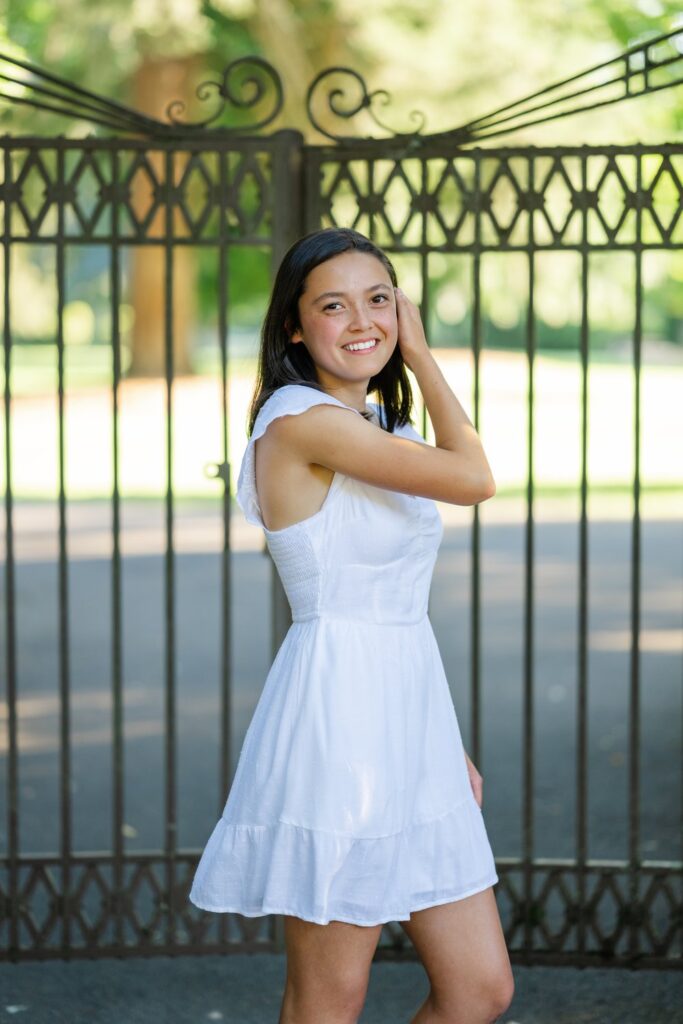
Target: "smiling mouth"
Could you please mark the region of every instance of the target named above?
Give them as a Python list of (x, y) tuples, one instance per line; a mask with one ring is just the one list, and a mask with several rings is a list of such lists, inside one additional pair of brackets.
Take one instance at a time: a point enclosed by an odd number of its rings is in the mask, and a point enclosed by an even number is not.
[(371, 352), (375, 350), (379, 343), (378, 338), (374, 338), (352, 343), (342, 346), (343, 349), (353, 354), (359, 354)]

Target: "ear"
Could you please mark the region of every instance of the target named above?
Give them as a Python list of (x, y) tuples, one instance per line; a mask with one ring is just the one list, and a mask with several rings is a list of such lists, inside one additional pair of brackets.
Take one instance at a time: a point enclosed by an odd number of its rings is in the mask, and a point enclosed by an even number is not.
[(291, 343), (301, 342), (303, 339), (302, 331), (300, 327), (294, 328), (291, 320), (288, 319), (285, 324), (285, 327), (289, 335), (289, 339)]

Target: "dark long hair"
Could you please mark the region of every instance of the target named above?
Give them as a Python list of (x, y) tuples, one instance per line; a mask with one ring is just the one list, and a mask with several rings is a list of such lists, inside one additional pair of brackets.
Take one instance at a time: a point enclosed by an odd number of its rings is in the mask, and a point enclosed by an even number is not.
[[(257, 414), (264, 403), (278, 388), (288, 384), (302, 384), (324, 392), (318, 381), (315, 365), (304, 344), (290, 342), (290, 330), (299, 327), (298, 301), (303, 292), (307, 276), (318, 265), (338, 255), (353, 250), (373, 255), (384, 265), (395, 288), (397, 281), (395, 269), (386, 254), (368, 238), (353, 229), (341, 228), (326, 228), (309, 233), (292, 245), (285, 255), (276, 274), (268, 307), (262, 327), (256, 383), (248, 414), (248, 436), (252, 433)], [(413, 403), (410, 383), (398, 343), (389, 360), (379, 373), (369, 379), (367, 393), (378, 393), (384, 411), (381, 426), (390, 432), (409, 421)]]

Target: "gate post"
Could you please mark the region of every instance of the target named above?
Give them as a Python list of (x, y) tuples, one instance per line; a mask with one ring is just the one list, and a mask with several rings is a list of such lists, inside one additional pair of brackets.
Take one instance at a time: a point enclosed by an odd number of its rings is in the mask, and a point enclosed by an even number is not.
[[(272, 195), (271, 199), (272, 221), (271, 282), (288, 247), (304, 232), (303, 155), (304, 138), (300, 132), (293, 130), (283, 130), (273, 135), (273, 162), (271, 178)], [(274, 658), (292, 621), (290, 607), (282, 584), (271, 559), (271, 615), (272, 657)], [(284, 924), (282, 915), (274, 915), (273, 936), (275, 951), (284, 952)]]

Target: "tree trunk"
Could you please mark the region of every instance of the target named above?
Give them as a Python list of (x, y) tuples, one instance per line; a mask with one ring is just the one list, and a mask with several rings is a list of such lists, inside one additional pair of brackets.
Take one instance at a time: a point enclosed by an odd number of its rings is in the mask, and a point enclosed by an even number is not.
[[(163, 203), (163, 191), (166, 181), (165, 153), (151, 149), (144, 154), (150, 171), (140, 168), (131, 180), (131, 204), (137, 219), (142, 223), (148, 214), (159, 189), (158, 204), (145, 234), (146, 239), (159, 238), (159, 245), (132, 246), (130, 292), (134, 315), (130, 374), (136, 376), (161, 376), (165, 369), (166, 298), (166, 248), (161, 240), (165, 234), (167, 213)], [(195, 59), (144, 60), (134, 76), (134, 108), (164, 121), (166, 105), (173, 99), (187, 100), (190, 93)], [(190, 373), (190, 338), (195, 319), (194, 256), (192, 250), (185, 246), (173, 246), (171, 256), (173, 269), (169, 311), (172, 329), (174, 374)], [(188, 231), (179, 209), (173, 209), (173, 234), (181, 237)], [(174, 154), (174, 185), (180, 181), (186, 160), (185, 154)]]

